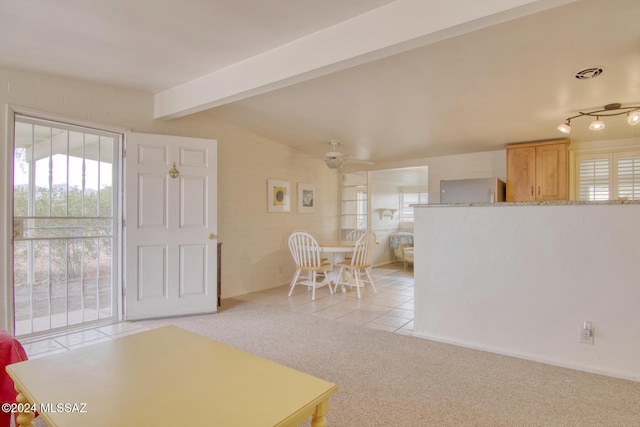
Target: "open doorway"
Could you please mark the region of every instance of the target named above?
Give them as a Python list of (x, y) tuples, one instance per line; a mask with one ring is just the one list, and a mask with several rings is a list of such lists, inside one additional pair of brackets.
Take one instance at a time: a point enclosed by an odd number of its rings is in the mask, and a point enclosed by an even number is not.
[(374, 265), (379, 265), (391, 263), (411, 270), (413, 266), (412, 258), (404, 255), (406, 249), (413, 248), (413, 204), (428, 203), (428, 166), (413, 167), (370, 171), (370, 186), (369, 191), (371, 203), (371, 229), (375, 232), (378, 239), (382, 244), (377, 247), (374, 256)]

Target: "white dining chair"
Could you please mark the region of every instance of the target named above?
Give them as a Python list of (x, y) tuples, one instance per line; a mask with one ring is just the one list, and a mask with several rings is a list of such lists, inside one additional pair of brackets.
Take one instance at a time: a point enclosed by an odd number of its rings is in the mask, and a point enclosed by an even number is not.
[(331, 264), (320, 256), (321, 250), (317, 241), (310, 233), (298, 231), (293, 233), (289, 236), (288, 243), (289, 248), (296, 266), (296, 271), (290, 285), (290, 290), (288, 295), (291, 296), (296, 285), (303, 285), (312, 290), (312, 301), (315, 300), (316, 289), (321, 287), (327, 285), (331, 294), (333, 293), (328, 277), (328, 272), (331, 268)]
[(377, 239), (375, 233), (372, 231), (364, 229), (355, 229), (348, 233), (345, 239), (348, 241), (356, 241), (366, 233), (368, 232), (372, 234), (373, 234), (375, 241)]
[(346, 236), (346, 240), (351, 241), (356, 241), (366, 233), (368, 231), (365, 229), (356, 229), (349, 232)]
[[(369, 232), (373, 234), (374, 238), (375, 241), (376, 239), (376, 234), (371, 231), (369, 231), (365, 229), (355, 229), (348, 233), (346, 237), (347, 242), (348, 241), (356, 241), (360, 239), (365, 233)], [(351, 255), (347, 255), (344, 260), (345, 262), (349, 262), (351, 259)]]
[(374, 283), (369, 271), (371, 266), (370, 259), (372, 249), (375, 243), (376, 237), (372, 231), (367, 231), (357, 240), (351, 259), (347, 259), (343, 262), (337, 264), (340, 268), (335, 284), (334, 292), (340, 285), (344, 293), (345, 286), (356, 287), (358, 298), (362, 298), (360, 288), (364, 288), (365, 284), (369, 283), (376, 294), (377, 292)]

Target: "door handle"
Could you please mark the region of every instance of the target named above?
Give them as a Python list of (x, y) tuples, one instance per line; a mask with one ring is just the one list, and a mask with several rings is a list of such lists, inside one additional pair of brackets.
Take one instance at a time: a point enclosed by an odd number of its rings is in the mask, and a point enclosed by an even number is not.
[(217, 235), (214, 233), (209, 233), (208, 237), (210, 240), (214, 240), (217, 239)]

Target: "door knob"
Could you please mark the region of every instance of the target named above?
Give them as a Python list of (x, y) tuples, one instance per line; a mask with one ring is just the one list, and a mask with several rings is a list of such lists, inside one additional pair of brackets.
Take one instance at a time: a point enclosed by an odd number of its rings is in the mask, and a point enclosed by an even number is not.
[(212, 240), (215, 240), (217, 237), (218, 236), (214, 233), (209, 233), (208, 238)]

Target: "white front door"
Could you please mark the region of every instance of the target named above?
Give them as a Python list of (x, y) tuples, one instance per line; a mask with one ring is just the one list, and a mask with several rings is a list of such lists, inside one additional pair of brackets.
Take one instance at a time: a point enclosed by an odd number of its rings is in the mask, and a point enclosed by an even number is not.
[[(127, 320), (215, 312), (217, 307), (217, 143), (213, 140), (135, 133), (131, 133), (127, 135), (126, 164), (125, 289), (125, 316)], [(170, 173), (175, 162), (176, 173)]]

